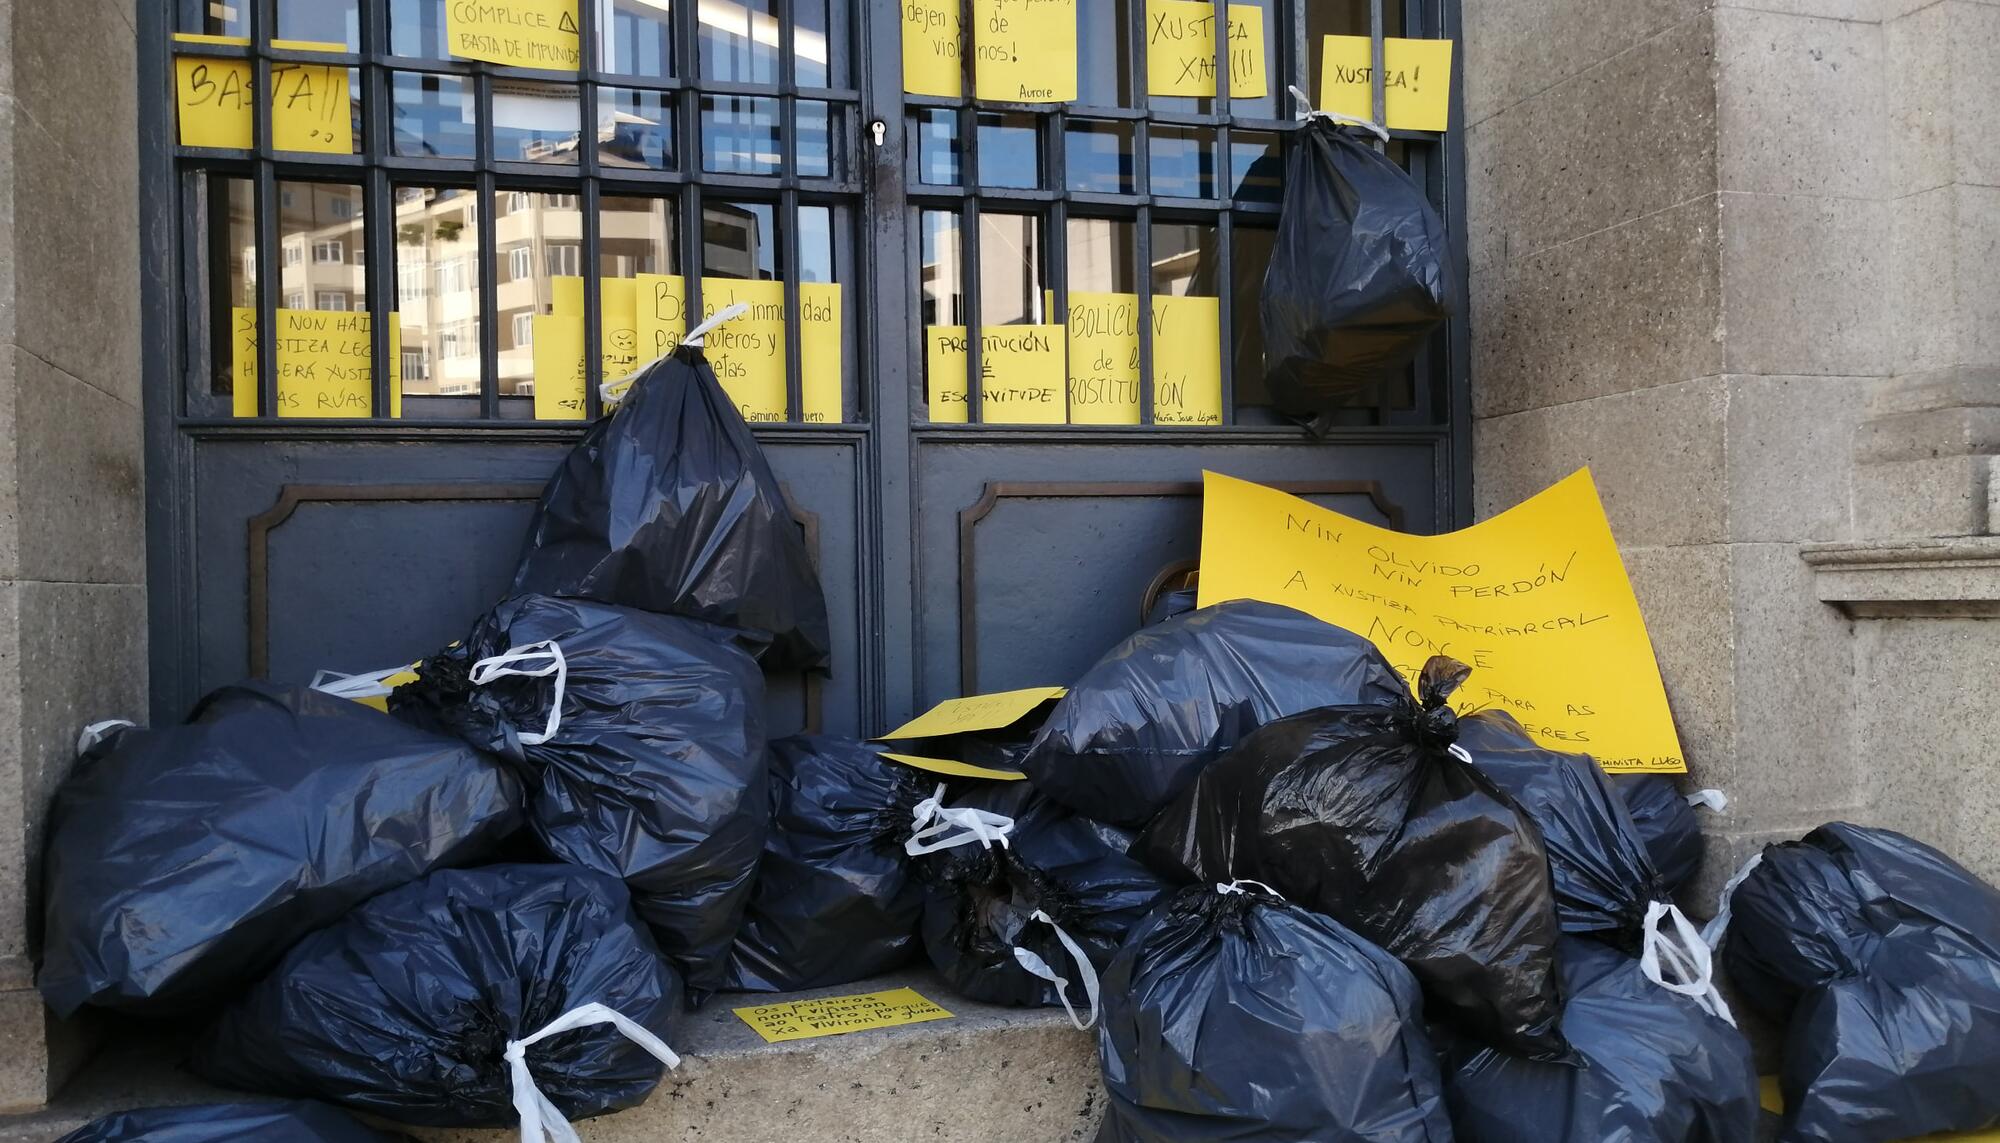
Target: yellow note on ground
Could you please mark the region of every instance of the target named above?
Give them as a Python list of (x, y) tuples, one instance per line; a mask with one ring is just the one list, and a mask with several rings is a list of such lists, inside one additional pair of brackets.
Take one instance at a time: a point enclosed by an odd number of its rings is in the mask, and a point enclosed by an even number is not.
[[(1447, 40), (1388, 39), (1384, 47), (1385, 126), (1392, 129), (1443, 132), (1448, 127), (1453, 41)], [(1373, 120), (1372, 45), (1369, 36), (1325, 36), (1318, 109), (1367, 120)]]
[(843, 381), (844, 371), (844, 324), (842, 287), (836, 283), (801, 283), (799, 301), (803, 419), (805, 423), (834, 424), (844, 421)]
[(1060, 697), (1067, 692), (1061, 686), (1025, 689), (947, 700), (936, 705), (929, 711), (881, 736), (877, 740), (900, 740), (946, 736), (971, 732), (1004, 729), (1019, 721), (1043, 703)]
[(1156, 296), (1153, 300), (1153, 418), (1155, 425), (1220, 425), (1222, 421), (1220, 312), (1218, 299), (1211, 297)]
[(962, 93), (960, 10), (959, 0), (902, 0), (902, 54), (905, 93), (957, 99)]
[(1055, 103), (1075, 101), (1078, 91), (1078, 29), (1076, 0), (974, 0), (975, 95), (977, 99), (1021, 103)]
[[(372, 323), (368, 313), (279, 309), (276, 314), (277, 416), (289, 418), (367, 418), (373, 416)], [(258, 330), (255, 309), (234, 306), (232, 313), (233, 416), (258, 417)], [(400, 315), (389, 313), (390, 417), (400, 417), (402, 389)]]
[(1412, 683), (1430, 655), (1447, 655), (1474, 668), (1453, 699), (1454, 707), (1505, 710), (1547, 748), (1592, 754), (1608, 772), (1684, 772), (1684, 759), (1647, 631), (1590, 473), (1586, 468), (1497, 517), (1456, 533), (1426, 537), (1392, 532), (1268, 488), (1212, 472), (1206, 474), (1199, 603), (1203, 608), (1232, 599), (1260, 599), (1296, 608), (1371, 639)]
[(577, 21), (577, 0), (448, 0), (446, 7), (447, 51), (454, 57), (525, 68), (576, 71), (580, 63), (580, 31)]
[(1068, 295), (1068, 398), (1071, 424), (1136, 425), (1140, 423), (1140, 383), (1137, 294), (1071, 291)]
[[(986, 328), (981, 337), (981, 420), (993, 424), (1061, 424), (1066, 422), (1065, 327), (1052, 325), (1012, 325)], [(927, 393), (931, 423), (968, 423), (969, 417), (967, 390), (967, 332), (964, 326), (927, 327)]]
[[(1202, 0), (1148, 0), (1146, 13), (1148, 92), (1153, 95), (1199, 97), (1213, 97), (1216, 93), (1215, 6)], [(1239, 99), (1261, 99), (1270, 93), (1265, 60), (1263, 10), (1255, 5), (1229, 4), (1228, 54), (1231, 97)]]
[[(275, 149), (294, 152), (350, 154), (354, 151), (352, 92), (347, 68), (278, 61), (272, 62), (272, 144)], [(249, 60), (175, 55), (178, 138), (182, 146), (248, 150), (254, 147), (254, 71)], [(247, 38), (177, 34), (176, 43), (248, 46)], [(273, 45), (291, 50), (345, 52), (344, 44), (278, 41)]]
[(782, 422), (788, 418), (784, 283), (778, 281), (717, 278), (702, 279), (703, 320), (738, 302), (749, 304), (749, 312), (712, 329), (703, 337), (704, 353), (717, 378), (747, 422)]
[(969, 778), (996, 781), (1020, 781), (1026, 779), (1026, 775), (1018, 771), (1000, 770), (954, 760), (887, 752), (883, 752), (880, 756), (894, 762), (941, 776)]
[(734, 1013), (769, 1044), (886, 1028), (953, 1018), (953, 1014), (907, 987), (874, 993), (785, 1002), (733, 1009)]
[(588, 416), (584, 318), (565, 314), (535, 315), (532, 324), (532, 351), (535, 380), (533, 397), (536, 420), (584, 420)]

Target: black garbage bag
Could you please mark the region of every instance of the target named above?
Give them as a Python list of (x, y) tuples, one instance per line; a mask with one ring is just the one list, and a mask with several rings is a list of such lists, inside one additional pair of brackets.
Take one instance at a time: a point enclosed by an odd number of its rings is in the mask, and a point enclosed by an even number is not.
[(975, 842), (926, 854), (918, 864), (926, 895), (920, 933), (929, 959), (952, 989), (976, 1001), (1021, 1007), (1063, 1006), (1080, 1028), (1095, 1021), (1099, 976), (1126, 936), (1169, 888), (1128, 853), (1130, 833), (1074, 815), (1018, 783), (996, 783), (963, 796), (952, 809), (996, 813), (1005, 842)]
[(796, 991), (857, 981), (901, 967), (917, 955), (923, 895), (904, 844), (912, 832), (915, 807), (933, 795), (938, 780), (886, 759), (869, 743), (836, 737), (800, 736), (772, 743), (773, 827), (762, 856), (748, 910), (731, 951), (725, 990)]
[(1267, 724), (1210, 767), (1142, 833), (1133, 852), (1154, 868), (1181, 880), (1220, 883), (1247, 877), (1267, 884), (1290, 900), (1327, 914), (1402, 959), (1426, 990), (1431, 1015), (1484, 1043), (1538, 1059), (1563, 1059), (1555, 944), (1560, 930), (1547, 850), (1529, 815), (1455, 749), (1459, 721), (1445, 702), (1471, 670), (1447, 657), (1433, 657), (1421, 672), (1421, 701), (1407, 692), (1377, 705), (1329, 707)]
[(143, 1109), (114, 1113), (62, 1137), (57, 1143), (402, 1143), (407, 1137), (371, 1129), (338, 1109), (305, 1100), (281, 1103), (217, 1104)]
[(1200, 770), (1262, 724), (1306, 710), (1338, 704), (1386, 703), (1407, 689), (1393, 668), (1368, 640), (1288, 607), (1245, 599), (1189, 613), (1141, 630), (1098, 661), (1058, 704), (1021, 763), (1031, 780), (1049, 797), (1096, 820), (1139, 827), (1192, 781)]
[(1893, 831), (1836, 823), (1815, 829), (1800, 842), (1769, 845), (1724, 901), (1722, 958), (1744, 1001), (1787, 1024), (1780, 1075), (1786, 1143), (1883, 1143), (1945, 1131), (1979, 1131), (2000, 1123), (2000, 892), (1936, 850)]
[(1286, 903), (1252, 885), (1188, 887), (1162, 905), (1130, 936), (1106, 974), (1099, 1050), (1108, 1102), (1100, 1143), (1450, 1143), (1453, 1137), (1444, 1106), (1436, 1054), (1425, 1034), (1419, 988), (1402, 964), (1329, 918)]
[(1675, 894), (1691, 883), (1701, 868), (1703, 849), (1701, 829), (1696, 809), (1669, 776), (1657, 774), (1614, 775), (1614, 780), (1667, 891)]
[(773, 641), (763, 660), (772, 669), (820, 670), (830, 662), (830, 634), (824, 593), (798, 524), (760, 447), (698, 349), (684, 345), (637, 376), (618, 410), (596, 422), (549, 481), (532, 524), (514, 581), (514, 592), (570, 596), (692, 618), (765, 634)]
[(508, 600), (480, 619), (462, 642), (419, 665), (419, 679), (391, 694), (391, 712), (424, 725), (441, 727), (519, 764), (526, 776), (529, 825), (551, 854), (563, 861), (623, 877), (632, 890), (635, 905), (696, 994), (720, 987), (729, 949), (747, 903), (771, 820), (761, 672), (751, 658), (731, 643), (727, 631), (696, 621), (581, 600), (522, 595)]
[[(321, 1099), (402, 1123), (444, 1127), (502, 1127), (519, 1122), (516, 1098), (543, 1109), (543, 1122), (593, 1116), (639, 1105), (674, 1061), (666, 1044), (684, 999), (680, 980), (633, 912), (627, 890), (616, 878), (564, 865), (499, 865), (442, 872), (371, 900), (343, 919), (301, 941), (274, 970), (224, 1013), (195, 1050), (190, 1066), (209, 1081), (245, 1090)], [(527, 1077), (540, 1098), (521, 1087), (508, 1058), (509, 1045), (523, 1041)], [(537, 1037), (552, 1025), (574, 1029)]]
[(485, 858), (521, 823), (522, 787), (502, 764), (459, 741), (412, 727), (362, 705), (307, 689), (248, 682), (213, 691), (179, 727), (115, 729), (86, 748), (59, 790), (49, 815), (43, 879), (45, 924), (38, 986), (49, 1005), (65, 1017), (87, 1004), (149, 1015), (172, 1015), (202, 1008), (270, 966), (295, 940), (375, 894), (415, 879), (436, 868)]
[(1145, 620), (1145, 625), (1150, 626), (1197, 610), (1198, 588), (1182, 588), (1162, 593), (1155, 600)]
[(1337, 408), (1399, 379), (1434, 332), (1458, 307), (1454, 265), (1446, 228), (1417, 183), (1391, 159), (1373, 149), (1360, 133), (1316, 116), (1294, 138), (1287, 164), (1283, 208), (1261, 296), (1267, 382), (1275, 406), (1287, 414), (1314, 414)]
[(1460, 1138), (1491, 1143), (1747, 1143), (1756, 1138), (1760, 1115), (1758, 1080), (1751, 1047), (1742, 1034), (1689, 999), (1661, 989), (1643, 975), (1636, 960), (1598, 941), (1565, 937), (1558, 951), (1566, 999), (1561, 1028), (1582, 1066), (1537, 1062), (1464, 1041), (1448, 1045), (1445, 1085), (1453, 1123)]

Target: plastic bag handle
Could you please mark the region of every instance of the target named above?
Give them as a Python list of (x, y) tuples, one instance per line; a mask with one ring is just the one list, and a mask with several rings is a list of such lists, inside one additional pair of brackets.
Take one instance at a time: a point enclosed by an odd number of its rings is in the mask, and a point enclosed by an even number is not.
[(581, 1027), (611, 1024), (624, 1036), (661, 1061), (669, 1069), (677, 1068), (681, 1058), (653, 1033), (622, 1014), (600, 1003), (588, 1003), (572, 1010), (525, 1038), (508, 1042), (503, 1053), (511, 1072), (513, 1104), (519, 1117), (522, 1143), (581, 1143), (572, 1125), (535, 1084), (526, 1059), (526, 1049), (546, 1038)]
[[(566, 690), (567, 664), (561, 648), (553, 639), (511, 649), (507, 652), (478, 661), (469, 672), (469, 681), (475, 686), (484, 687), (506, 676), (539, 677), (554, 676), (553, 695), (544, 731), (519, 734), (519, 742), (527, 746), (541, 745), (551, 740), (560, 729), (562, 708)], [(538, 669), (523, 669), (513, 664), (543, 660), (546, 664)]]
[(1282, 900), (1286, 899), (1273, 888), (1264, 882), (1248, 879), (1238, 879), (1229, 883), (1217, 883), (1214, 888), (1219, 895), (1247, 894), (1246, 886), (1253, 886), (1272, 896)]
[(1761, 849), (1743, 863), (1726, 883), (1720, 894), (1717, 911), (1703, 932), (1703, 938), (1710, 948), (1719, 948), (1727, 933), (1732, 914), (1733, 898), (1738, 889), (1759, 866), (1764, 857)]
[(1385, 144), (1390, 141), (1390, 134), (1385, 128), (1371, 120), (1328, 111), (1315, 111), (1306, 95), (1297, 85), (1290, 85), (1287, 89), (1301, 107), (1296, 119), (1303, 122), (1316, 118), (1323, 118), (1338, 124), (1360, 127), (1374, 134)]
[(995, 843), (1006, 849), (1016, 822), (1010, 817), (970, 807), (947, 807), (942, 804), (947, 787), (941, 782), (932, 796), (918, 803), (913, 812), (912, 833), (905, 843), (905, 853), (913, 857), (943, 851), (976, 842), (989, 851)]
[(1099, 1014), (1100, 982), (1095, 969), (1079, 945), (1046, 912), (1037, 910), (1030, 919), (1049, 925), (1076, 964), (1087, 1001), (1089, 1014), (1087, 1019), (1079, 1019), (1067, 991), (1069, 981), (1056, 973), (1040, 956), (1028, 949), (1018, 946), (1013, 949), (1014, 958), (1026, 972), (1055, 985), (1058, 996), (1071, 1022), (1078, 1030), (1087, 1031), (1094, 1027)]
[(82, 729), (77, 740), (76, 753), (80, 756), (118, 730), (137, 727), (135, 722), (123, 719), (110, 719), (90, 724)]
[[(703, 347), (706, 334), (721, 324), (747, 314), (751, 308), (747, 302), (737, 302), (720, 310), (683, 336), (676, 344), (676, 350), (681, 346)], [(621, 379), (604, 383), (600, 387), (600, 396), (607, 403), (619, 400), (637, 377), (672, 355), (671, 351), (652, 360)]]
[[(1735, 1027), (1736, 1022), (1714, 981), (1714, 968), (1711, 947), (1692, 923), (1677, 907), (1667, 902), (1655, 900), (1649, 903), (1644, 925), (1640, 966), (1647, 979), (1671, 992), (1691, 998), (1706, 1011)], [(1670, 936), (1664, 928), (1664, 921), (1672, 921), (1673, 932)]]

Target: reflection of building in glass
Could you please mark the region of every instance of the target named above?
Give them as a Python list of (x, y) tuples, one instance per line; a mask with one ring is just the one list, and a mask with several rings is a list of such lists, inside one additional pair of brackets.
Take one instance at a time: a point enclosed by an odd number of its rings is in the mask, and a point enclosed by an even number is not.
[(415, 395), (471, 395), (480, 391), (478, 240), (475, 193), (468, 189), (399, 187), (395, 191), (396, 219), (396, 308), (401, 324), (403, 392)]
[[(285, 309), (339, 311), (365, 309), (365, 236), (360, 189), (348, 185), (287, 182), (280, 187), (280, 307)], [(254, 241), (244, 251), (247, 266), (255, 267)]]

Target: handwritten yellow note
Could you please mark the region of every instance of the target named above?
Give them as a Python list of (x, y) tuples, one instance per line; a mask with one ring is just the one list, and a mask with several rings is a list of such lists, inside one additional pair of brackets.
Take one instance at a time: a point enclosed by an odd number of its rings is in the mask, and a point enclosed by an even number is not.
[(1027, 779), (1023, 772), (995, 769), (955, 760), (885, 752), (880, 757), (896, 763), (943, 776), (969, 778), (994, 781), (1019, 781)]
[[(369, 313), (278, 309), (276, 314), (277, 416), (289, 418), (367, 418), (373, 415), (372, 338)], [(232, 414), (237, 417), (258, 416), (258, 325), (254, 308), (233, 307), (231, 356), (233, 371)], [(401, 342), (399, 314), (389, 313), (390, 417), (400, 417), (402, 381), (400, 374)]]
[(946, 736), (977, 731), (1004, 729), (1018, 722), (1043, 703), (1062, 697), (1066, 688), (1047, 687), (1025, 689), (947, 700), (882, 736), (877, 740), (901, 740)]
[(538, 420), (582, 420), (588, 417), (584, 319), (578, 314), (535, 315), (532, 322), (532, 346), (535, 383), (533, 396), (535, 416)]
[(953, 1014), (907, 987), (875, 993), (784, 1002), (734, 1009), (734, 1013), (767, 1042), (774, 1043), (901, 1026), (952, 1018)]
[(961, 59), (962, 43), (959, 0), (902, 0), (902, 56), (904, 71), (904, 90), (910, 94), (939, 97), (958, 98), (962, 91)]
[(703, 339), (705, 354), (721, 384), (747, 422), (781, 422), (787, 419), (785, 319), (784, 284), (778, 281), (717, 278), (702, 279), (703, 320), (740, 301), (749, 305), (749, 312), (708, 332)]
[[(354, 148), (352, 95), (348, 68), (278, 61), (271, 64), (272, 145), (275, 149), (294, 152), (352, 154)], [(175, 60), (178, 137), (183, 146), (248, 150), (254, 147), (254, 72), (250, 61), (177, 54)], [(177, 43), (247, 46), (247, 38), (185, 34), (176, 34)], [(345, 52), (344, 44), (274, 41), (274, 46), (292, 50)]]
[(844, 420), (842, 384), (844, 327), (842, 289), (838, 283), (802, 283), (799, 289), (803, 417), (805, 423), (835, 424)]
[(1141, 423), (1138, 298), (1133, 294), (1072, 291), (1068, 296), (1068, 397), (1071, 424), (1137, 425)]
[(1153, 300), (1153, 420), (1156, 425), (1217, 425), (1222, 423), (1220, 312), (1218, 299), (1210, 297), (1155, 296)]
[[(626, 278), (601, 278), (600, 283), (600, 334), (598, 345), (604, 381), (611, 382), (626, 378), (650, 357), (642, 361), (638, 317), (639, 280)], [(581, 319), (584, 315), (583, 278), (564, 276), (551, 279), (552, 311), (554, 315)]]
[[(1202, 0), (1148, 0), (1146, 14), (1148, 91), (1151, 95), (1209, 97), (1216, 95), (1215, 6)], [(1229, 4), (1228, 54), (1231, 96), (1240, 99), (1260, 99), (1270, 94), (1265, 61), (1263, 10), (1255, 5)]]
[[(981, 337), (981, 411), (984, 424), (1066, 424), (1065, 327), (1050, 325), (1012, 325), (986, 328)], [(930, 420), (934, 423), (967, 423), (969, 419), (967, 388), (967, 332), (964, 326), (927, 327), (927, 389)]]
[(1405, 535), (1370, 525), (1278, 491), (1211, 472), (1206, 474), (1199, 605), (1249, 597), (1288, 605), (1367, 637), (1412, 681), (1430, 655), (1446, 654), (1475, 668), (1454, 702), (1508, 711), (1544, 746), (1592, 755), (1610, 772), (1683, 772), (1684, 760), (1648, 634), (1591, 477), (1585, 468), (1509, 511), (1462, 531), (1439, 536)]
[(1078, 30), (1076, 0), (974, 0), (975, 95), (977, 99), (1023, 103), (1057, 103), (1075, 101), (1078, 90)]
[(684, 278), (676, 275), (640, 274), (637, 279), (637, 293), (635, 299), (636, 324), (641, 359), (650, 361), (671, 352), (678, 344), (686, 329), (686, 290)]
[(577, 20), (577, 0), (447, 0), (447, 49), (452, 56), (523, 68), (574, 71), (580, 66), (580, 32)]
[[(1449, 40), (1388, 39), (1384, 47), (1385, 125), (1391, 129), (1443, 132), (1448, 126), (1453, 42)], [(1372, 45), (1368, 36), (1324, 36), (1319, 109), (1362, 119), (1373, 119), (1372, 70)]]

